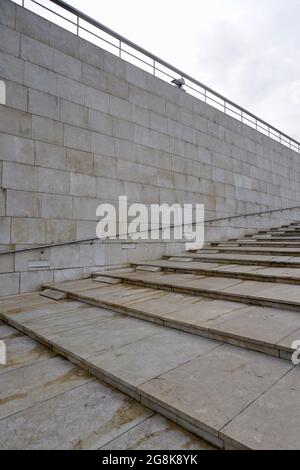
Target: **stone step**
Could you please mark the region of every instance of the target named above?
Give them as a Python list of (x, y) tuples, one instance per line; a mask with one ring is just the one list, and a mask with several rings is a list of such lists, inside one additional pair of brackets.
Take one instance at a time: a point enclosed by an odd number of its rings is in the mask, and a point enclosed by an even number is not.
[[(299, 391), (300, 385), (300, 371), (287, 360), (229, 345), (225, 345), (214, 339), (205, 338), (118, 314), (111, 310), (87, 307), (74, 309), (76, 303), (72, 301), (63, 301), (58, 312), (58, 303), (40, 306), (36, 309), (20, 308), (21, 302), (17, 301), (18, 307), (5, 301), (0, 301), (1, 319), (34, 338), (89, 372), (139, 401), (149, 408), (167, 417), (182, 427), (198, 435), (219, 448), (233, 449), (300, 449), (299, 433), (294, 431), (300, 427)], [(69, 283), (69, 289), (76, 290), (81, 295), (86, 289), (79, 285), (71, 288)], [(97, 291), (121, 288), (116, 286), (102, 287), (98, 286)]]
[[(246, 280), (251, 280), (265, 282), (275, 282), (293, 284), (300, 284), (300, 268), (275, 268), (277, 267), (266, 268), (261, 266), (232, 264), (204, 263), (193, 261), (182, 262), (179, 258), (172, 258), (169, 260), (160, 260), (148, 261), (147, 264), (150, 267), (157, 267), (164, 271), (190, 273), (206, 276), (219, 276), (231, 278), (236, 278)], [(132, 267), (136, 267), (136, 263), (132, 263)], [(95, 272), (93, 276), (98, 275)]]
[(250, 254), (278, 255), (282, 256), (287, 255), (292, 256), (296, 256), (300, 258), (300, 249), (290, 248), (283, 248), (251, 247), (246, 248), (240, 247), (219, 247), (214, 248), (206, 248), (196, 252), (201, 253), (215, 253), (220, 252)]
[(249, 247), (263, 247), (270, 248), (274, 247), (285, 248), (300, 248), (300, 241), (264, 241), (256, 240), (252, 241), (242, 240), (236, 240), (238, 241), (224, 242), (212, 242), (210, 243), (211, 247), (218, 247), (216, 248), (223, 247)]
[[(73, 299), (103, 308), (112, 309), (117, 312), (198, 335), (217, 339), (223, 342), (291, 360), (293, 338), (289, 340), (298, 330), (300, 338), (300, 313), (288, 310), (263, 307), (250, 307), (246, 303), (212, 299), (206, 297), (189, 295), (146, 287), (149, 283), (150, 275), (144, 277), (144, 285), (135, 285), (135, 281), (141, 281), (141, 275), (134, 277), (134, 273), (128, 273), (128, 277), (123, 273), (122, 278), (125, 282), (118, 286), (114, 286), (83, 290), (79, 291), (66, 287), (65, 292)], [(60, 289), (65, 286), (59, 284)], [(117, 276), (116, 272), (112, 276)]]
[[(240, 302), (253, 305), (267, 306), (275, 308), (291, 310), (300, 312), (300, 290), (298, 285), (267, 282), (252, 281), (219, 277), (203, 276), (191, 274), (169, 273), (164, 272), (156, 273), (137, 273), (118, 273), (107, 274), (108, 276), (124, 280), (128, 283), (146, 288), (153, 288), (161, 290), (166, 290), (186, 294), (192, 296), (200, 296), (235, 302)], [(51, 284), (47, 284), (43, 287), (49, 288), (53, 288)]]
[[(282, 256), (259, 255), (237, 254), (227, 254), (215, 253), (209, 254), (201, 253), (195, 253), (189, 252), (189, 257), (194, 259), (195, 261), (199, 261), (213, 263), (231, 264), (238, 265), (253, 265), (269, 267), (288, 268), (300, 268), (300, 257)], [(181, 257), (181, 255), (177, 255), (177, 259)], [(182, 255), (182, 257), (186, 257), (186, 255)]]

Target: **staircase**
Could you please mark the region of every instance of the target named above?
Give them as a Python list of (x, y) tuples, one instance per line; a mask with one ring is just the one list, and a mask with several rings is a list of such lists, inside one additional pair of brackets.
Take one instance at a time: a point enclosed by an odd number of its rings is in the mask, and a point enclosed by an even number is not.
[(293, 224), (236, 240), (212, 243), (202, 251), (184, 253), (179, 256), (133, 264), (128, 268), (95, 273), (92, 279), (47, 284), (43, 287), (64, 293), (70, 298), (99, 308), (90, 319), (88, 307), (81, 318), (69, 308), (67, 315), (68, 329), (61, 327), (61, 315), (66, 313), (66, 307), (57, 308), (44, 317), (41, 309), (34, 314), (0, 309), (0, 318), (33, 337), (57, 352), (178, 424), (222, 449), (300, 449), (300, 368), (292, 364), (293, 342), (300, 339), (300, 223)]

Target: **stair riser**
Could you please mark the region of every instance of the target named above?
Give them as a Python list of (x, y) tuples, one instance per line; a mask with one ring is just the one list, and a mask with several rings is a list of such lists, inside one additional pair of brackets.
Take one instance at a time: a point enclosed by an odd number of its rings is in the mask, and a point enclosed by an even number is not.
[[(220, 259), (212, 257), (210, 258), (203, 258), (195, 256), (194, 257), (192, 252), (190, 255), (196, 261), (208, 262), (221, 264), (248, 265), (255, 265), (267, 267), (290, 268), (300, 268), (300, 263), (294, 263), (282, 262), (272, 261), (254, 260), (256, 261), (237, 259)], [(166, 255), (163, 259), (169, 259)]]
[[(223, 248), (215, 247), (217, 248), (211, 251), (217, 251), (219, 252), (214, 254), (239, 254), (256, 255), (279, 256), (300, 257), (300, 250), (296, 251), (290, 251), (282, 250), (274, 252), (275, 251), (269, 251), (268, 249), (264, 250), (248, 250), (246, 249), (236, 250), (228, 248)], [(204, 249), (200, 252), (204, 254), (209, 254), (211, 250), (205, 249)]]
[(202, 275), (208, 277), (221, 277), (238, 279), (255, 281), (264, 282), (271, 282), (285, 284), (291, 284), (300, 285), (300, 278), (290, 278), (286, 277), (261, 275), (248, 273), (234, 273), (226, 271), (214, 271), (198, 269), (176, 268), (167, 268), (161, 267), (161, 272), (173, 272), (183, 274), (187, 274)]

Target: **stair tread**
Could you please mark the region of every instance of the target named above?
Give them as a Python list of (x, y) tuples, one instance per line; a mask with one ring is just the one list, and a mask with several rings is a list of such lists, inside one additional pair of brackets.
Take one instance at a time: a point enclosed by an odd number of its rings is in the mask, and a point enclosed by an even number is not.
[[(281, 440), (281, 448), (300, 448), (299, 436), (293, 430), (300, 425), (300, 412), (292, 390), (300, 388), (300, 375), (294, 373), (292, 364), (288, 361), (253, 351), (244, 350), (235, 346), (222, 344), (214, 339), (204, 338), (129, 317), (95, 307), (85, 308), (80, 319), (87, 323), (69, 330), (73, 314), (71, 309), (60, 314), (71, 321), (59, 333), (53, 334), (53, 330), (60, 316), (54, 315), (49, 306), (37, 309), (34, 322), (30, 311), (17, 313), (13, 310), (5, 312), (3, 304), (1, 318), (37, 338), (46, 342), (58, 352), (90, 370), (90, 372), (105, 379), (121, 390), (125, 390), (140, 400), (147, 406), (170, 417), (184, 427), (188, 427), (220, 447), (234, 443), (235, 447), (259, 449), (264, 448), (265, 441), (250, 441), (248, 436), (241, 438), (238, 433), (239, 421), (243, 430), (243, 416), (255, 405), (262, 407), (266, 417), (263, 423), (259, 421), (259, 426), (277, 427), (280, 433), (283, 428), (286, 438)], [(268, 400), (263, 406), (260, 401), (263, 394), (267, 397), (271, 395), (275, 409), (281, 409), (279, 429), (279, 421), (274, 420), (274, 414), (268, 414)], [(291, 414), (284, 414), (284, 409), (291, 406), (295, 402), (292, 423), (289, 419)], [(274, 440), (267, 443), (271, 449), (278, 445), (278, 437), (274, 436)], [(48, 317), (48, 326), (41, 327), (46, 313)], [(82, 289), (77, 285), (79, 294), (92, 291), (89, 289)], [(110, 286), (106, 289), (116, 290), (122, 287)], [(290, 398), (292, 402), (282, 400), (285, 396)], [(99, 321), (94, 321), (99, 314)], [(30, 323), (28, 327), (27, 313)], [(280, 393), (276, 392), (280, 386)], [(99, 291), (104, 292), (100, 286)]]
[[(89, 301), (108, 308), (121, 308), (121, 312), (147, 319), (151, 321), (171, 325), (176, 328), (192, 331), (198, 334), (206, 334), (227, 336), (227, 340), (240, 340), (252, 344), (253, 348), (263, 347), (271, 349), (272, 355), (280, 355), (279, 351), (293, 352), (291, 346), (292, 342), (281, 344), (281, 342), (300, 328), (300, 314), (289, 310), (276, 308), (257, 306), (249, 307), (246, 303), (211, 299), (201, 296), (197, 297), (149, 288), (144, 288), (124, 283), (117, 286), (111, 286), (105, 289), (78, 291), (78, 299), (89, 302)], [(230, 286), (227, 279), (220, 279), (222, 288)], [(145, 278), (149, 279), (156, 276), (146, 274)], [(173, 279), (167, 276), (169, 283)]]
[[(200, 271), (206, 273), (213, 272), (221, 275), (230, 273), (238, 275), (241, 274), (246, 274), (253, 277), (268, 278), (289, 279), (297, 281), (300, 281), (300, 268), (288, 268), (264, 267), (256, 265), (243, 265), (208, 263), (203, 263), (195, 261), (191, 262), (172, 261), (162, 260), (148, 261), (147, 265), (160, 267), (164, 269), (173, 269), (179, 271)], [(105, 273), (109, 275), (109, 272)]]

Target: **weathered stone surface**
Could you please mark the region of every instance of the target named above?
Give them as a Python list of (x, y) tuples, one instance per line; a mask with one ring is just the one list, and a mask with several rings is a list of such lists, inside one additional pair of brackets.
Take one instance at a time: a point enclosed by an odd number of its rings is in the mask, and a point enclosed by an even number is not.
[(39, 294), (42, 295), (44, 297), (50, 298), (50, 299), (58, 301), (61, 300), (65, 300), (69, 296), (65, 293), (49, 289), (47, 289), (43, 291)]

